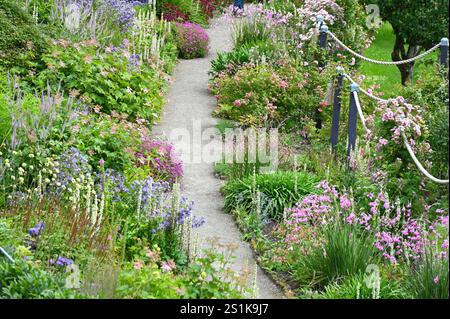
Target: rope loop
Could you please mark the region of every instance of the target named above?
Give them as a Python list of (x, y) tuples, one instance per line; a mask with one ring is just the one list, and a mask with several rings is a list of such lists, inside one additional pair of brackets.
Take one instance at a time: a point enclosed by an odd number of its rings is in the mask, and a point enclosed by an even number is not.
[(428, 55), (433, 52), (440, 47), (441, 47), (442, 43), (440, 43), (436, 45), (430, 49), (425, 52), (414, 57), (406, 60), (398, 61), (381, 61), (372, 59), (364, 56), (358, 53), (347, 46), (341, 41), (337, 38), (337, 36), (330, 31), (328, 29), (328, 34), (333, 38), (335, 42), (339, 44), (340, 46), (353, 55), (361, 59), (371, 63), (383, 65), (398, 65), (407, 64), (411, 63)]

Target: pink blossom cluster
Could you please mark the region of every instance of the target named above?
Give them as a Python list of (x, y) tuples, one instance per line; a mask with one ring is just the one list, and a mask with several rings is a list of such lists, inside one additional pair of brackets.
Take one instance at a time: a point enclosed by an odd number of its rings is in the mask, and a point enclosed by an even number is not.
[[(285, 42), (293, 41), (290, 44), (299, 49), (303, 48), (305, 44), (312, 40), (317, 31), (316, 19), (318, 15), (323, 15), (325, 24), (332, 25), (343, 19), (343, 8), (338, 5), (335, 0), (306, 0), (301, 7), (296, 9), (294, 13), (278, 11), (272, 7), (265, 7), (261, 4), (257, 5), (248, 5), (240, 14), (248, 20), (256, 20), (265, 24), (266, 28), (270, 30), (270, 33), (273, 38)], [(230, 6), (227, 16), (231, 18), (234, 14), (234, 10)]]
[[(380, 102), (376, 112), (381, 112), (381, 118), (383, 122), (393, 122), (395, 126), (391, 129), (392, 133), (392, 140), (398, 144), (401, 140), (401, 133), (404, 132), (412, 137), (420, 137), (422, 133), (421, 127), (424, 122), (421, 114), (421, 110), (420, 106), (416, 106), (406, 102), (407, 101), (401, 96), (394, 99), (390, 99), (386, 102)], [(414, 145), (414, 140), (411, 141)]]
[[(325, 180), (318, 185), (321, 193), (308, 195), (300, 202), (292, 208), (286, 210), (287, 217), (285, 223), (287, 231), (285, 241), (291, 243), (302, 243), (298, 237), (303, 231), (304, 226), (316, 228), (330, 223), (341, 222), (358, 227), (375, 238), (373, 245), (381, 253), (384, 258), (392, 263), (397, 263), (401, 260), (418, 261), (429, 248), (437, 248), (437, 258), (448, 258), (448, 215), (440, 216), (432, 223), (413, 218), (411, 208), (391, 203), (386, 193), (380, 192), (376, 195), (372, 193), (367, 194), (368, 203), (361, 207), (357, 208), (352, 197), (347, 193), (339, 193), (335, 187), (330, 186)], [(444, 229), (447, 236), (442, 238), (442, 232), (437, 229)], [(443, 210), (435, 211), (442, 214)]]

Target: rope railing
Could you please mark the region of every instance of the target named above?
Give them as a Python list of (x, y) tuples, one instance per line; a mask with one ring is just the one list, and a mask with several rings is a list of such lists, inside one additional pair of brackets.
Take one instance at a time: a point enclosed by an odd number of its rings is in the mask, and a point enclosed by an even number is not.
[(9, 255), (3, 247), (0, 247), (0, 253), (1, 253), (12, 263), (14, 263), (14, 259)]
[[(358, 83), (345, 73), (343, 67), (338, 67), (338, 82), (334, 92), (334, 101), (331, 134), (331, 148), (335, 151), (338, 139), (341, 103), (340, 94), (342, 87), (342, 82), (344, 78), (351, 82), (350, 104), (348, 124), (348, 136), (347, 155), (350, 156), (351, 152), (356, 146), (356, 135), (357, 118), (359, 117), (365, 130), (368, 131), (359, 98), (359, 92), (380, 103), (385, 103), (389, 101), (374, 95), (368, 91), (359, 87)], [(367, 62), (383, 65), (399, 65), (408, 64), (420, 59), (430, 54), (439, 48), (442, 50), (439, 59), (440, 65), (447, 69), (448, 65), (449, 42), (449, 38), (442, 38), (440, 43), (434, 46), (428, 50), (412, 58), (400, 61), (381, 61), (369, 58), (353, 50), (343, 43), (335, 34), (330, 31), (328, 27), (324, 22), (324, 17), (321, 15), (317, 15), (317, 26), (320, 31), (319, 43), (321, 48), (327, 50), (327, 37), (328, 35), (339, 45), (345, 50), (349, 52), (353, 55)], [(427, 171), (417, 158), (403, 131), (402, 132), (402, 137), (406, 148), (409, 154), (421, 173), (434, 182), (442, 184), (449, 184), (449, 180), (444, 180), (436, 178)], [(323, 62), (318, 66), (324, 66)]]
[[(359, 91), (368, 93), (366, 95), (371, 98), (378, 102), (382, 102), (386, 103), (388, 100), (377, 97), (360, 88), (359, 85), (347, 74), (342, 72), (343, 68), (339, 68), (338, 71), (340, 75), (347, 79), (354, 85), (351, 93), (353, 96), (358, 113), (363, 126), (366, 131), (368, 131), (366, 124), (366, 120), (363, 113), (360, 103), (358, 93)], [(405, 147), (413, 161), (421, 173), (432, 181), (436, 183), (443, 184), (449, 184), (449, 179), (445, 180), (437, 178), (430, 174), (420, 162), (414, 152), (403, 130), (401, 133), (402, 137)], [(355, 89), (355, 84), (359, 87)]]
[[(442, 46), (445, 41), (444, 38), (441, 43), (437, 44), (428, 50), (412, 58), (404, 60), (398, 61), (382, 61), (369, 58), (362, 55), (345, 45), (342, 41), (338, 39), (336, 35), (327, 29), (329, 28), (323, 28), (322, 31), (327, 33), (337, 43), (344, 49), (353, 55), (365, 61), (376, 64), (385, 65), (397, 65), (408, 64), (425, 57), (433, 52)], [(447, 47), (448, 45), (448, 39), (447, 41)]]

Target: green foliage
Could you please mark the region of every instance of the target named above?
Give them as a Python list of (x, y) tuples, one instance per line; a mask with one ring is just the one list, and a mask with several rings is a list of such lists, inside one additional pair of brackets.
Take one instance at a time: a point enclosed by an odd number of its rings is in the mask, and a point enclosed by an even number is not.
[(77, 124), (72, 127), (72, 136), (68, 142), (64, 147), (70, 145), (75, 147), (85, 154), (89, 154), (89, 162), (92, 167), (99, 169), (99, 160), (105, 160), (105, 167), (121, 172), (131, 172), (134, 167), (134, 158), (133, 154), (137, 151), (141, 143), (141, 140), (138, 131), (134, 125), (123, 120), (115, 119), (104, 115), (98, 116), (88, 115), (80, 117), (80, 121), (83, 125)]
[[(162, 298), (179, 299), (209, 299), (213, 298), (226, 299), (231, 299), (242, 298), (250, 291), (240, 286), (239, 282), (232, 276), (230, 277), (230, 271), (229, 267), (230, 259), (224, 253), (220, 253), (211, 249), (204, 250), (202, 256), (196, 259), (192, 264), (188, 265), (185, 271), (180, 274), (174, 266), (170, 266), (170, 262), (161, 261), (159, 255), (158, 248), (152, 250), (146, 249), (146, 253), (140, 255), (134, 263), (127, 263), (120, 274), (116, 295), (121, 298), (146, 299)], [(231, 271), (232, 275), (236, 274)]]
[(65, 283), (63, 274), (54, 274), (47, 272), (24, 261), (17, 259), (14, 263), (6, 262), (0, 260), (0, 298), (25, 299), (39, 299), (84, 298), (75, 291), (70, 289), (64, 288)]
[(376, 264), (377, 256), (373, 244), (372, 238), (366, 234), (359, 233), (358, 230), (347, 224), (338, 222), (333, 224), (326, 226), (324, 230), (324, 240), (323, 247), (319, 247), (310, 254), (299, 257), (294, 267), (293, 272), (294, 278), (301, 284), (305, 284), (314, 287), (324, 287), (330, 283), (351, 276), (361, 274), (365, 271), (367, 266), (371, 264)]
[(429, 251), (425, 255), (423, 261), (419, 264), (417, 268), (412, 270), (407, 284), (414, 298), (421, 299), (449, 299), (449, 263), (447, 258), (438, 258)]
[(214, 299), (239, 299), (247, 297), (251, 290), (245, 286), (251, 278), (246, 278), (245, 275), (239, 275), (230, 270), (231, 258), (223, 252), (219, 252), (213, 249), (206, 249), (203, 253), (187, 270), (186, 292), (184, 294), (184, 298)]
[(314, 192), (314, 187), (317, 181), (315, 177), (309, 174), (302, 172), (279, 172), (271, 174), (262, 174), (246, 177), (240, 180), (231, 181), (224, 186), (222, 190), (225, 195), (225, 211), (230, 212), (239, 207), (251, 212), (256, 206), (258, 194), (260, 198), (261, 215), (271, 219), (279, 219), (283, 216), (283, 212), (285, 208), (293, 206), (304, 195)]
[(48, 40), (42, 27), (38, 26), (31, 16), (21, 7), (19, 3), (15, 3), (15, 1), (5, 0), (0, 0), (0, 66), (6, 66), (10, 67), (16, 65), (27, 63), (26, 59), (34, 60), (43, 52), (48, 44)]
[(368, 280), (368, 276), (359, 275), (355, 275), (345, 279), (341, 282), (335, 282), (325, 287), (325, 290), (317, 296), (312, 296), (313, 298), (326, 299), (406, 299), (410, 297), (403, 287), (395, 280), (391, 280), (382, 276), (380, 277), (379, 288), (379, 292), (377, 291), (377, 287), (369, 288), (367, 284)]
[(218, 77), (212, 85), (212, 90), (218, 100), (218, 105), (214, 113), (221, 117), (239, 122), (243, 125), (254, 126), (260, 126), (267, 122), (269, 126), (283, 123), (288, 128), (292, 126), (299, 127), (304, 123), (305, 118), (313, 116), (321, 101), (322, 87), (325, 83), (317, 70), (316, 66), (304, 68), (289, 64), (284, 65), (279, 68), (275, 68), (269, 65), (262, 64), (257, 66), (248, 65), (239, 69), (234, 76)]
[(448, 178), (449, 148), (449, 111), (448, 107), (449, 103), (448, 79), (436, 75), (436, 70), (433, 63), (433, 68), (430, 67), (427, 71), (422, 73), (420, 78), (414, 86), (404, 88), (402, 95), (416, 105), (420, 105), (423, 110), (423, 114), (427, 131), (427, 135), (426, 139), (430, 145), (433, 151), (431, 155), (431, 160), (433, 164), (433, 174), (443, 179)]
[(417, 45), (430, 48), (441, 40), (440, 39), (448, 35), (449, 13), (449, 3), (445, 0), (419, 1), (415, 0), (377, 0), (375, 1), (364, 1), (371, 4), (377, 4), (380, 8), (381, 19), (390, 22), (397, 36), (403, 39), (408, 44), (413, 45)]
[(246, 63), (250, 62), (250, 53), (247, 47), (243, 46), (241, 48), (228, 52), (219, 53), (216, 59), (211, 62), (211, 66), (210, 75), (215, 78), (222, 72), (232, 68), (236, 70), (242, 65)]
[(109, 114), (113, 112), (127, 114), (131, 120), (142, 118), (153, 122), (157, 120), (163, 104), (163, 99), (161, 91), (165, 89), (165, 84), (154, 69), (143, 66), (140, 70), (134, 66), (135, 61), (130, 59), (131, 53), (126, 50), (119, 52), (114, 52), (111, 48), (104, 52), (99, 48), (95, 42), (83, 42), (72, 45), (65, 41), (60, 41), (59, 45), (54, 46), (51, 52), (41, 57), (46, 64), (46, 69), (39, 73), (35, 81), (39, 88), (45, 88), (48, 82), (54, 88), (61, 85), (64, 90), (75, 96), (79, 94), (81, 100), (93, 106), (97, 105), (101, 106), (103, 111)]

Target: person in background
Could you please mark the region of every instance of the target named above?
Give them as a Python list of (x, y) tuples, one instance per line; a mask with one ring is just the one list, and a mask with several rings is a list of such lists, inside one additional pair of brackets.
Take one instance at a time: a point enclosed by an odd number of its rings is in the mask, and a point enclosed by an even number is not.
[(239, 10), (243, 10), (244, 8), (244, 0), (234, 0), (234, 9), (235, 11)]

